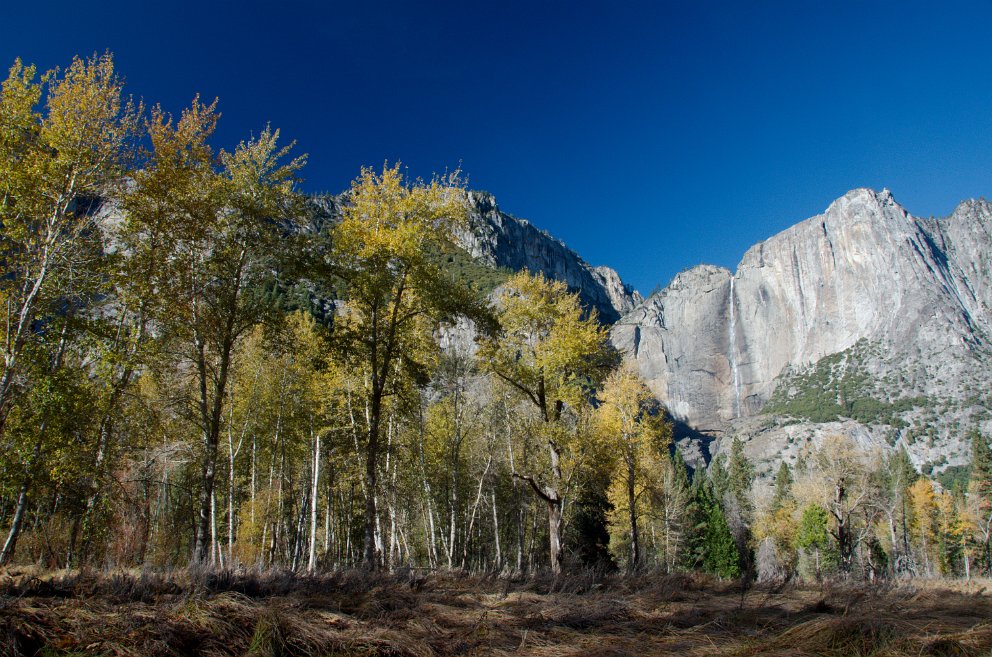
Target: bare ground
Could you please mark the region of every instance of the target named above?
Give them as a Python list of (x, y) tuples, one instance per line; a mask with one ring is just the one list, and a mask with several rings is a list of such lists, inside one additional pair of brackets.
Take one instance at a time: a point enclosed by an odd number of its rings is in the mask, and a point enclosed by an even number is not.
[(538, 577), (520, 581), (449, 574), (423, 577), (410, 573), (379, 576), (355, 571), (310, 577), (276, 572), (209, 572), (85, 574), (14, 571), (0, 574), (0, 654), (51, 657), (58, 655), (201, 656), (516, 655), (618, 657), (625, 655), (818, 655), (833, 656), (956, 655), (992, 656), (992, 597), (985, 591), (990, 582), (918, 582), (878, 587), (852, 585), (754, 587), (743, 594), (738, 586), (693, 576), (598, 577), (592, 574), (564, 578)]

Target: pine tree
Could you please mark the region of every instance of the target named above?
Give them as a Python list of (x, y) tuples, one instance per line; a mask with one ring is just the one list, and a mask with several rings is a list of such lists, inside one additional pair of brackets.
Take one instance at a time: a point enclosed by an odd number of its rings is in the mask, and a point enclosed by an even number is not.
[(722, 499), (730, 487), (729, 474), (726, 465), (727, 458), (725, 453), (719, 453), (712, 460), (709, 467), (709, 477), (712, 487), (713, 495), (718, 499)]
[(972, 431), (970, 438), (972, 457), (970, 476), (970, 483), (974, 492), (983, 499), (992, 501), (992, 451), (986, 439), (977, 431)]
[(735, 499), (744, 517), (745, 522), (749, 521), (754, 508), (751, 492), (751, 488), (755, 475), (754, 466), (744, 453), (743, 444), (739, 437), (735, 436), (732, 441), (729, 461), (727, 468), (727, 490)]
[(773, 513), (777, 512), (791, 496), (791, 489), (793, 482), (793, 478), (791, 470), (787, 462), (783, 460), (780, 465), (776, 473), (774, 484), (774, 493), (771, 504), (770, 512)]
[(972, 460), (969, 484), (969, 505), (973, 518), (978, 554), (985, 573), (992, 573), (992, 452), (986, 439), (978, 431), (974, 431), (971, 436)]
[(685, 561), (686, 544), (690, 531), (688, 508), (691, 502), (693, 494), (687, 467), (680, 449), (676, 447), (664, 469), (664, 475), (654, 503), (658, 510), (662, 536), (659, 548), (665, 570), (672, 571)]
[(825, 564), (834, 562), (836, 553), (833, 548), (829, 526), (829, 514), (825, 509), (817, 504), (809, 504), (803, 510), (799, 525), (794, 538), (796, 548), (808, 551), (812, 551), (815, 565), (815, 574), (817, 578), (821, 577)]
[(721, 506), (714, 501), (710, 506), (708, 515), (704, 540), (704, 556), (702, 566), (704, 570), (724, 578), (733, 578), (741, 575), (740, 559), (740, 555), (737, 544), (731, 532)]
[(741, 572), (740, 565), (740, 555), (721, 506), (714, 496), (712, 484), (699, 478), (693, 485), (693, 497), (688, 510), (689, 520), (689, 538), (687, 542), (686, 566), (691, 569), (699, 569), (727, 578), (739, 576)]
[(962, 523), (958, 513), (958, 506), (953, 493), (945, 490), (940, 493), (937, 498), (937, 519), (939, 567), (940, 575), (951, 576), (957, 572), (962, 555), (961, 545)]

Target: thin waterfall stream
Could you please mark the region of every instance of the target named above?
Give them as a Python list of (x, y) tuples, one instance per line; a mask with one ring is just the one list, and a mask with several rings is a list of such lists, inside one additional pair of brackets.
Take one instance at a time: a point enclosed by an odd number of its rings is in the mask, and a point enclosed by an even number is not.
[(736, 336), (736, 315), (734, 297), (734, 284), (735, 278), (732, 274), (730, 281), (728, 302), (729, 306), (728, 349), (728, 359), (730, 364), (733, 382), (735, 403), (733, 415), (736, 419), (740, 414), (740, 392), (739, 369), (737, 359)]

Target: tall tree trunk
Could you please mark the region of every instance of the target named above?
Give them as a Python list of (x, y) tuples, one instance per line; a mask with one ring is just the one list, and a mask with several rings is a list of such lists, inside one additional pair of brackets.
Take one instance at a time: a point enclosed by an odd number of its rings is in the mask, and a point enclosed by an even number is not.
[(500, 539), (498, 514), (495, 489), (491, 493), (493, 517), (494, 546), (495, 550), (494, 571), (498, 573), (502, 571), (503, 567)]
[[(236, 458), (241, 448), (242, 442), (239, 442), (237, 449), (234, 448), (232, 431), (233, 427), (233, 416), (228, 428), (229, 467), (228, 478), (228, 524), (227, 559), (229, 564), (233, 564), (233, 551), (235, 536), (235, 511), (236, 479), (235, 474)], [(242, 432), (241, 441), (245, 438)]]
[(560, 492), (562, 477), (559, 448), (554, 442), (549, 441), (549, 448), (551, 459), (551, 467), (554, 485), (546, 490), (547, 495), (549, 518), (551, 568), (556, 575), (561, 572), (562, 562), (562, 518), (563, 502)]
[(256, 482), (257, 472), (256, 474), (257, 462), (257, 435), (253, 431), (252, 438), (251, 478), (251, 488), (250, 492), (251, 498), (251, 520), (253, 527), (256, 520), (256, 512), (255, 508), (256, 504), (256, 490), (257, 486)]
[(212, 491), (210, 501), (210, 561), (211, 565), (218, 565), (223, 568), (220, 545), (217, 539), (216, 495), (216, 491)]
[(562, 566), (562, 543), (561, 539), (562, 517), (562, 505), (560, 500), (555, 499), (547, 501), (548, 512), (551, 570), (556, 575), (560, 574)]
[(0, 374), (0, 437), (5, 431), (7, 417), (11, 408), (11, 393), (15, 375), (19, 366), (19, 358), (34, 319), (34, 308), (50, 271), (52, 252), (51, 245), (55, 238), (55, 218), (49, 220), (49, 230), (45, 240), (40, 259), (38, 272), (32, 283), (29, 277), (25, 278), (23, 289), (24, 296), (16, 313), (17, 318), (12, 331), (10, 317), (12, 308), (9, 300), (6, 339), (3, 356), (3, 368)]
[(630, 532), (631, 536), (630, 541), (630, 571), (636, 570), (639, 564), (639, 540), (636, 509), (635, 470), (634, 456), (628, 453), (627, 464), (627, 490)]
[(468, 551), (471, 534), (473, 530), (479, 506), (482, 499), (484, 483), (490, 469), (493, 459), (492, 450), (490, 450), (486, 466), (480, 478), (476, 497), (471, 512), (468, 526), (463, 543), (461, 568), (466, 570), (468, 559)]
[(243, 247), (230, 297), (227, 301), (230, 307), (219, 334), (216, 370), (207, 366), (207, 350), (205, 338), (200, 332), (197, 301), (193, 305), (195, 363), (199, 387), (199, 408), (205, 444), (199, 514), (193, 560), (201, 563), (207, 556), (210, 510), (214, 493), (218, 447), (223, 414), (223, 405), (226, 392), (232, 354), (238, 334), (236, 324), (246, 251)]
[(331, 553), (332, 546), (335, 542), (335, 537), (333, 521), (335, 510), (334, 506), (335, 476), (333, 459), (329, 458), (333, 455), (333, 448), (329, 456), (327, 477), (325, 477), (326, 483), (326, 497), (327, 501), (325, 509), (324, 524), (324, 538), (322, 554), (326, 562)]
[(218, 448), (218, 426), (211, 422), (207, 429), (203, 433), (205, 448), (201, 476), (202, 483), (199, 500), (199, 510), (193, 559), (196, 562), (205, 562), (208, 556), (208, 551), (211, 546), (211, 512), (216, 472), (216, 464)]
[(376, 569), (380, 563), (376, 548), (377, 509), (376, 498), (376, 492), (378, 487), (377, 466), (379, 447), (378, 443), (381, 408), (381, 398), (374, 394), (372, 399), (369, 419), (368, 442), (366, 450), (365, 477), (365, 513), (363, 543), (363, 561), (365, 568)]
[(314, 439), (313, 473), (312, 482), (312, 487), (310, 504), (311, 508), (310, 527), (308, 569), (309, 572), (314, 572), (316, 565), (316, 544), (318, 512), (318, 485), (320, 470), (320, 433), (316, 431)]
[[(0, 565), (5, 565), (12, 557), (16, 548), (16, 544), (23, 525), (23, 521), (26, 510), (29, 492), (34, 480), (36, 467), (40, 458), (42, 448), (47, 428), (47, 416), (43, 415), (38, 431), (36, 441), (25, 468), (24, 477), (19, 493), (11, 528), (0, 552)], [(65, 319), (60, 336), (59, 344), (51, 364), (51, 371), (57, 371), (61, 367), (68, 341), (68, 318)], [(0, 428), (0, 436), (2, 436), (2, 428)]]
[[(117, 379), (112, 381), (110, 395), (99, 424), (97, 445), (92, 464), (92, 470), (88, 485), (90, 489), (83, 515), (81, 530), (83, 538), (80, 560), (85, 561), (88, 557), (92, 520), (101, 492), (100, 483), (105, 462), (108, 456), (114, 421), (120, 400), (132, 381), (135, 371), (135, 365), (131, 359), (136, 356), (144, 341), (146, 325), (145, 315), (146, 311), (145, 304), (141, 303), (136, 317), (137, 333), (125, 351), (126, 364)], [(124, 327), (128, 312), (125, 307), (122, 312), (112, 350), (117, 350), (125, 332)], [(67, 560), (67, 566), (71, 564), (74, 557), (71, 553)], [(75, 544), (75, 530), (71, 545)]]
[[(512, 477), (512, 482), (513, 498), (515, 502), (517, 538), (516, 572), (521, 574), (523, 567), (523, 558), (525, 547), (525, 513), (524, 506), (518, 491), (518, 477)], [(512, 444), (512, 434), (510, 426), (510, 416), (509, 409), (504, 398), (503, 403), (503, 407), (505, 411), (506, 429), (506, 435), (509, 461), (511, 473), (516, 473)]]
[(26, 513), (29, 494), (35, 475), (35, 469), (41, 454), (41, 450), (47, 425), (47, 420), (43, 420), (39, 429), (39, 433), (25, 469), (24, 476), (18, 495), (11, 527), (0, 553), (0, 566), (7, 564), (14, 555), (18, 538), (23, 526), (24, 517)]
[(30, 487), (31, 479), (31, 475), (26, 475), (19, 490), (11, 528), (0, 552), (0, 565), (6, 565), (12, 557), (16, 548), (16, 545), (22, 526), (27, 507), (28, 493)]

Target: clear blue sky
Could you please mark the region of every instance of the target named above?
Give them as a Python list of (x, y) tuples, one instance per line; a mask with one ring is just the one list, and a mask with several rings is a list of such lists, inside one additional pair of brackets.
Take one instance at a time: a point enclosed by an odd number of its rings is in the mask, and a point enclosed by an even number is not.
[(221, 100), (218, 145), (231, 145), (269, 121), (310, 155), (304, 189), (341, 191), (363, 165), (401, 159), (418, 176), (461, 164), (475, 187), (492, 191), (504, 209), (554, 233), (593, 264), (609, 264), (644, 293), (700, 261), (733, 267), (749, 245), (824, 209), (829, 202), (855, 186), (886, 187), (915, 215), (946, 215), (962, 199), (992, 193), (992, 4), (985, 2), (682, 2), (345, 2), (74, 2), (9, 2), (0, 13), (0, 59), (7, 66), (17, 55), (44, 68), (66, 64), (73, 54), (113, 51), (133, 93), (178, 112), (196, 93)]

